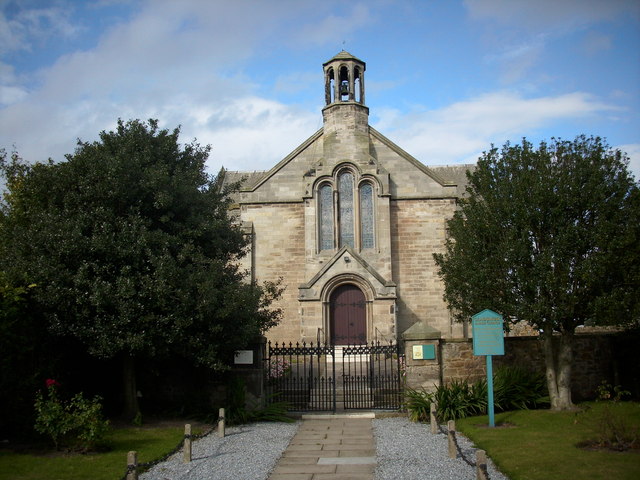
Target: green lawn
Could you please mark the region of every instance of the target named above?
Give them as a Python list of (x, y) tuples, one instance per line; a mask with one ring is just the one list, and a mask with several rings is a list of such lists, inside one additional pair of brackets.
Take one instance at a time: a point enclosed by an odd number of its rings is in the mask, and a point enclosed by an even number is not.
[(44, 453), (39, 454), (15, 453), (5, 448), (0, 450), (0, 479), (23, 480), (114, 480), (121, 479), (126, 470), (127, 452), (133, 450), (138, 451), (138, 462), (147, 462), (157, 458), (173, 449), (182, 439), (184, 432), (184, 426), (152, 428), (144, 427), (115, 428), (109, 436), (109, 443), (111, 450), (105, 453), (81, 455), (81, 454)]
[[(571, 412), (552, 412), (548, 410), (535, 410), (507, 412), (496, 415), (496, 428), (488, 428), (488, 417), (472, 417), (456, 421), (456, 428), (472, 440), (479, 448), (484, 449), (501, 471), (512, 480), (565, 480), (570, 479), (635, 480), (640, 478), (640, 450), (621, 452), (582, 449), (576, 445), (594, 438), (598, 415), (603, 411), (604, 403), (591, 403), (588, 413), (578, 414)], [(640, 403), (626, 402), (611, 406), (634, 428), (640, 429)]]

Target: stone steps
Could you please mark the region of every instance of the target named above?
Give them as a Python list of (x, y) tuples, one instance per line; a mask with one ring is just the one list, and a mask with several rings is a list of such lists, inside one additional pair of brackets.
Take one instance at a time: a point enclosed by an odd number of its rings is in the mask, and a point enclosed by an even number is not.
[(358, 354), (352, 355), (350, 354), (346, 356), (343, 355), (344, 346), (338, 346), (335, 346), (335, 352), (334, 357), (330, 356), (331, 355), (327, 356), (327, 363), (332, 364), (335, 358), (336, 365), (345, 362), (343, 361), (354, 362), (361, 362), (370, 360), (370, 354)]

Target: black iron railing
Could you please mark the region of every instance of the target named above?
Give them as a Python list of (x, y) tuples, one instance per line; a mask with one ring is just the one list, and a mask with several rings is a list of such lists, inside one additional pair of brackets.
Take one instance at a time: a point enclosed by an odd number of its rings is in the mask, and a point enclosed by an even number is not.
[(289, 409), (293, 411), (335, 411), (339, 409), (379, 409), (392, 410), (401, 408), (402, 398), (403, 358), (397, 344), (376, 342), (370, 344), (337, 346), (321, 343), (273, 344), (269, 341), (267, 354), (265, 358), (265, 389), (268, 402), (287, 402)]

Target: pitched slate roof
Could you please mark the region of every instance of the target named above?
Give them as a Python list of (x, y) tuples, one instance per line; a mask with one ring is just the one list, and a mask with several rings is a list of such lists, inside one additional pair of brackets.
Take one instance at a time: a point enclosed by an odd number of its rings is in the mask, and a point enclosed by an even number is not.
[(239, 182), (241, 183), (241, 189), (249, 188), (256, 184), (264, 177), (267, 172), (265, 171), (255, 171), (251, 172), (233, 171), (225, 170), (223, 175), (223, 186), (227, 186)]
[(428, 168), (447, 181), (457, 185), (457, 193), (461, 196), (464, 194), (467, 183), (466, 172), (471, 171), (472, 172), (475, 168), (475, 164), (459, 164), (457, 165), (435, 166), (428, 166)]

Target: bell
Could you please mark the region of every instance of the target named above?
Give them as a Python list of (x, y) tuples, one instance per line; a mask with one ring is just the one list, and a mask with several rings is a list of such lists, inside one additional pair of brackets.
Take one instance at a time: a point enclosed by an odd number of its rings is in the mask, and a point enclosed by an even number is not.
[(343, 81), (340, 85), (340, 95), (348, 95), (349, 93), (349, 86), (347, 81)]

